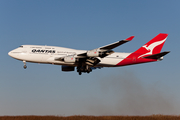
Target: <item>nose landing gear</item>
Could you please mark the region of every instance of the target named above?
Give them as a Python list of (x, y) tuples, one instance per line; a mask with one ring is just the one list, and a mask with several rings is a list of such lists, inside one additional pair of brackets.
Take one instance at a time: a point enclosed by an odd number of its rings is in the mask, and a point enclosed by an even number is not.
[(27, 68), (26, 63), (26, 61), (23, 61), (24, 65), (23, 68), (26, 69)]

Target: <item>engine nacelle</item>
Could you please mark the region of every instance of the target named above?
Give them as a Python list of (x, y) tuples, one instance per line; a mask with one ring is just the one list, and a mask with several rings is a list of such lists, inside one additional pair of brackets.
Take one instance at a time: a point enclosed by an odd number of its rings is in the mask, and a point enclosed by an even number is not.
[(99, 52), (97, 51), (87, 51), (87, 56), (90, 57), (99, 57)]
[(76, 58), (73, 56), (68, 56), (64, 58), (64, 62), (69, 63), (75, 63), (76, 62)]
[(74, 71), (74, 68), (76, 67), (70, 66), (62, 66), (62, 71), (66, 71), (66, 72), (70, 71)]

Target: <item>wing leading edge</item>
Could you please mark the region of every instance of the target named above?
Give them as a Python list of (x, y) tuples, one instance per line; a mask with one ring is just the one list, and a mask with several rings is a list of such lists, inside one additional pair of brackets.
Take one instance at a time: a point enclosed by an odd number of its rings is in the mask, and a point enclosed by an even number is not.
[(86, 53), (79, 54), (76, 56), (80, 56), (95, 57), (101, 57), (102, 58), (107, 56), (115, 52), (111, 49), (113, 49), (127, 42), (131, 41), (134, 37), (135, 36), (132, 36), (128, 38), (127, 39), (115, 42), (116, 43), (109, 44), (105, 46), (100, 47), (92, 50), (87, 51)]
[(107, 50), (112, 49), (113, 49), (127, 42), (131, 41), (134, 37), (135, 36), (132, 36), (124, 40), (118, 41), (114, 43), (98, 48), (101, 50), (105, 49), (105, 50), (109, 49)]

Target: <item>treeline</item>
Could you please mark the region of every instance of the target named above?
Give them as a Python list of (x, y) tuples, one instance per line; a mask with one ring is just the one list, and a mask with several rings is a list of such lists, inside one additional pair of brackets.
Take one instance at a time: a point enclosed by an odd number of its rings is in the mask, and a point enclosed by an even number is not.
[(66, 116), (68, 117), (62, 116), (0, 116), (0, 120), (180, 120), (180, 116), (176, 116), (162, 115), (154, 115), (150, 116)]

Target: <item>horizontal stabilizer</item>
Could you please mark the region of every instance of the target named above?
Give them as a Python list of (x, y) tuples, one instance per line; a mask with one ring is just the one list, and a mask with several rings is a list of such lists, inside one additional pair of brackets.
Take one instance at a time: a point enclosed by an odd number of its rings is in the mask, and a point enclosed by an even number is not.
[(164, 51), (166, 52), (157, 53), (159, 54), (155, 54), (148, 56), (142, 58), (155, 59), (159, 59), (169, 53), (171, 51)]

